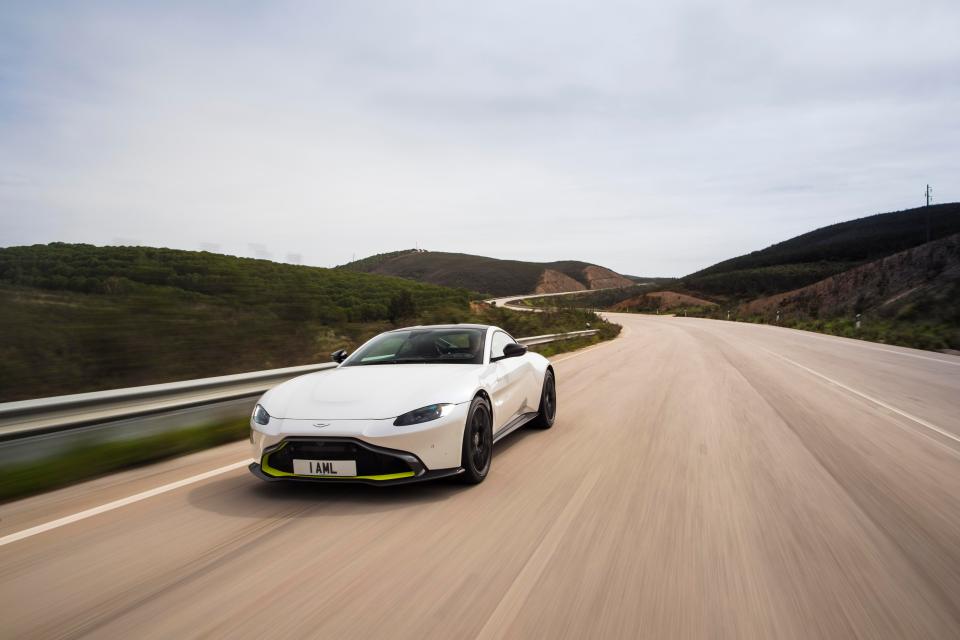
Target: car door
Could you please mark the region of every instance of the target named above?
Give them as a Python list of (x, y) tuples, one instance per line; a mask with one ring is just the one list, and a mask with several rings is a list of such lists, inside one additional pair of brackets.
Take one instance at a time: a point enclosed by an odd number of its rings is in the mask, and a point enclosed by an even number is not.
[(493, 392), (494, 428), (495, 432), (513, 420), (526, 404), (526, 382), (524, 374), (526, 362), (524, 357), (503, 358), (503, 353), (505, 345), (516, 342), (504, 332), (498, 330), (492, 335), (490, 358), (496, 369), (496, 381)]

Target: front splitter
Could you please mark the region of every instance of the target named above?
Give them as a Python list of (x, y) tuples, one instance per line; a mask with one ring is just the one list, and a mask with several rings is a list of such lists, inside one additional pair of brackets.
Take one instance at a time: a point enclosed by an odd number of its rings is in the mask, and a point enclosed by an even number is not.
[(461, 468), (443, 469), (428, 471), (412, 476), (389, 479), (377, 479), (354, 477), (344, 477), (340, 478), (326, 477), (280, 476), (273, 476), (263, 471), (259, 463), (253, 462), (248, 467), (251, 473), (260, 479), (268, 481), (297, 482), (304, 482), (318, 484), (363, 484), (379, 486), (407, 484), (428, 481), (461, 474), (465, 470)]

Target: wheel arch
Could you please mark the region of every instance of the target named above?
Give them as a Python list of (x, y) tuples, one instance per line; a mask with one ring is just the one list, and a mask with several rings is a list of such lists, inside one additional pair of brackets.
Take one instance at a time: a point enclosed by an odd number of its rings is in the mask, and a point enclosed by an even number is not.
[[(555, 371), (551, 363), (548, 363), (545, 369), (543, 377), (541, 383), (542, 388), (545, 384), (546, 378), (546, 374), (549, 373), (553, 376), (554, 381), (554, 385), (556, 385), (556, 376)], [(543, 392), (541, 387), (541, 398)]]
[(496, 424), (494, 412), (495, 412), (494, 404), (488, 391), (485, 388), (481, 387), (476, 390), (471, 398), (471, 402), (478, 397), (482, 398), (487, 402), (490, 412), (492, 424)]
[(489, 393), (484, 388), (480, 388), (473, 394), (473, 398), (480, 397), (484, 398), (492, 407), (492, 402)]

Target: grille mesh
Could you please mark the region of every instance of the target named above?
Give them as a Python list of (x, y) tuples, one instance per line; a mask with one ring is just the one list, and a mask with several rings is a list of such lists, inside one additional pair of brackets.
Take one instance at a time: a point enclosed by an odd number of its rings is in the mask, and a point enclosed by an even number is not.
[(351, 442), (318, 440), (312, 441), (296, 440), (290, 441), (281, 449), (269, 454), (268, 459), (269, 465), (278, 470), (293, 473), (293, 459), (322, 460), (356, 460), (358, 475), (381, 475), (408, 472), (413, 470), (403, 459), (387, 454), (376, 452)]

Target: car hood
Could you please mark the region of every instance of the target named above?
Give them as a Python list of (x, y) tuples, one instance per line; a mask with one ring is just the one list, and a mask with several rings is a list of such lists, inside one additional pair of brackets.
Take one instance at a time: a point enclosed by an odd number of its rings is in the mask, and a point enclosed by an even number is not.
[(444, 364), (397, 364), (349, 366), (300, 376), (276, 386), (264, 395), (261, 402), (271, 416), (278, 418), (311, 420), (378, 419), (392, 418), (412, 410), (435, 403), (458, 403), (470, 400), (478, 387), (479, 376), (486, 365)]

